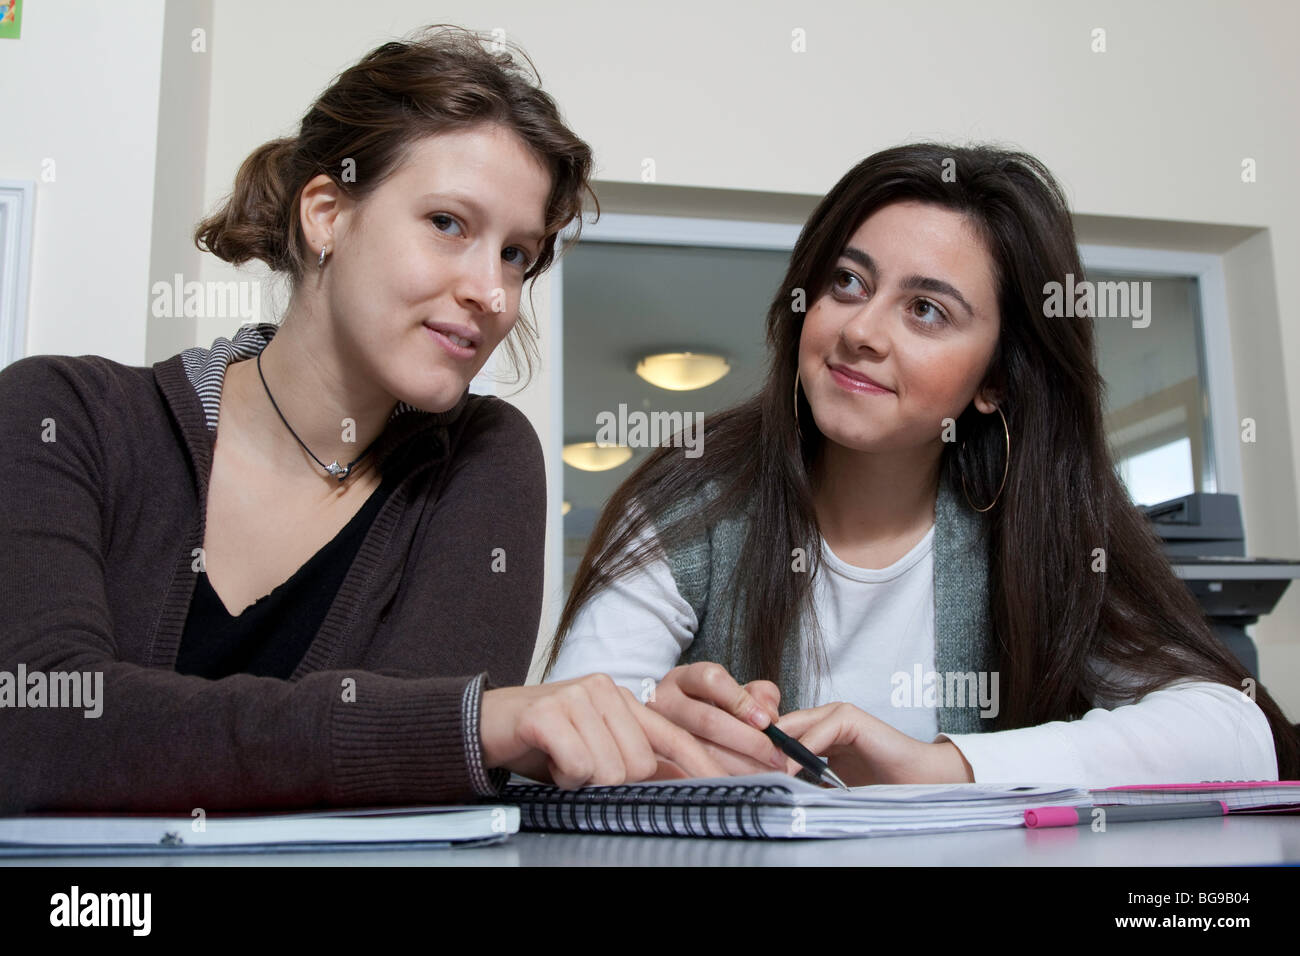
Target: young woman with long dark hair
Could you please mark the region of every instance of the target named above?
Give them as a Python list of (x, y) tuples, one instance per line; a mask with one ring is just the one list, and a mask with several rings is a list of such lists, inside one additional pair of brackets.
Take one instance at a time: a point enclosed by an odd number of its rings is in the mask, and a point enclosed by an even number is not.
[(1084, 278), (1066, 201), (1050, 173), (1030, 155), (993, 148), (916, 143), (879, 152), (854, 167), (820, 203), (803, 230), (766, 318), (771, 363), (764, 388), (749, 401), (710, 418), (699, 458), (659, 448), (615, 491), (593, 533), (562, 616), (548, 663), (551, 680), (602, 671), (700, 738), (730, 772), (796, 768), (758, 731), (773, 719), (818, 753), (849, 783), (1066, 779), (1091, 784), (1300, 776), (1300, 746), (1279, 707), (1214, 635), (1118, 477), (1104, 433), (1092, 317), (1054, 317), (1044, 305), (1048, 283)]
[[(603, 677), (587, 677), (559, 686), (523, 687), (539, 624), (546, 494), (540, 444), (523, 414), (498, 398), (469, 395), (468, 385), (497, 346), (518, 331), (527, 356), (529, 327), (518, 321), (524, 285), (552, 264), (557, 233), (580, 216), (592, 163), (590, 148), (564, 125), (554, 102), (504, 50), (492, 52), (465, 30), (438, 27), (408, 41), (384, 43), (338, 77), (309, 109), (296, 134), (260, 146), (241, 165), (230, 198), (197, 228), (196, 243), (232, 264), (258, 259), (288, 278), (293, 292), (281, 324), (256, 324), (143, 369), (95, 357), (31, 356), (0, 373), (0, 771), (0, 810), (248, 808), (448, 801), (495, 794), (511, 769), (569, 786), (649, 776), (667, 758), (678, 772), (709, 774), (719, 769), (691, 736)], [(76, 708), (47, 696), (55, 688), (79, 690)]]

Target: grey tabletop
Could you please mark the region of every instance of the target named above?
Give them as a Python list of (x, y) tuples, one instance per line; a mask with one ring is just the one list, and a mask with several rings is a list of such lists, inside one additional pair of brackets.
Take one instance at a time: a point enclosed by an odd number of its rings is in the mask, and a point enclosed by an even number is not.
[(885, 836), (853, 839), (756, 841), (574, 834), (519, 833), (496, 845), (447, 849), (405, 849), (231, 853), (24, 857), (0, 859), (0, 865), (15, 866), (600, 866), (1074, 866), (1220, 866), (1300, 864), (1300, 816), (1260, 815), (1123, 824), (1098, 833), (1086, 827), (1035, 830), (1019, 829)]

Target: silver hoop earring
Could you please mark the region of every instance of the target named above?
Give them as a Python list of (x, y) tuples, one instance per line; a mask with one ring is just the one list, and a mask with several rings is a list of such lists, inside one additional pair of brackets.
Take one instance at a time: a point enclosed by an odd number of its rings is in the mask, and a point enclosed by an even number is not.
[(324, 263), (327, 255), (328, 247), (323, 244), (318, 261), (318, 268), (323, 268)]

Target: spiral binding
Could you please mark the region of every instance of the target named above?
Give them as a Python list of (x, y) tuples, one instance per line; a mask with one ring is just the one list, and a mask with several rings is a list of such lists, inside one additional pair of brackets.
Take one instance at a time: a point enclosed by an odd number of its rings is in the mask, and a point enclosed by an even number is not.
[(625, 785), (567, 790), (540, 784), (512, 784), (503, 789), (502, 801), (520, 806), (522, 830), (530, 831), (747, 838), (766, 837), (759, 813), (764, 806), (789, 806), (790, 789), (773, 785)]

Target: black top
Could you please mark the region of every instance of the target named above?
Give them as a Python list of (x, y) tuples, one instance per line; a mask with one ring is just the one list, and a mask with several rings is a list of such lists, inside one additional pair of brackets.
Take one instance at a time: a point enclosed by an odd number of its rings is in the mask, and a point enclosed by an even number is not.
[(214, 591), (205, 572), (200, 571), (181, 640), (175, 668), (178, 673), (216, 679), (238, 673), (288, 679), (310, 646), (378, 511), (392, 489), (386, 477), (349, 523), (286, 581), (233, 617)]

